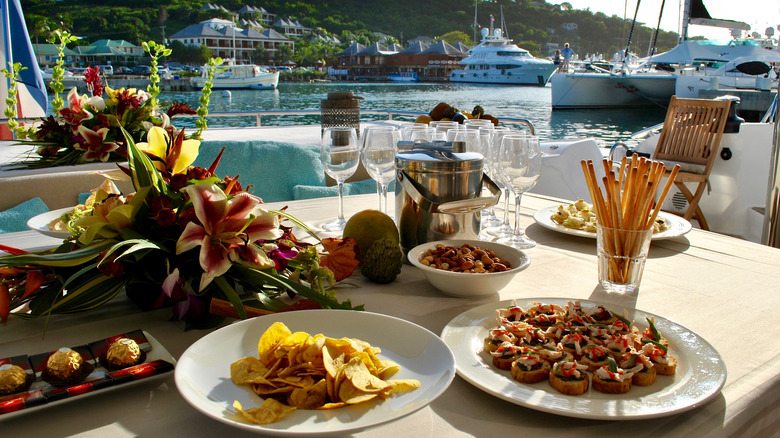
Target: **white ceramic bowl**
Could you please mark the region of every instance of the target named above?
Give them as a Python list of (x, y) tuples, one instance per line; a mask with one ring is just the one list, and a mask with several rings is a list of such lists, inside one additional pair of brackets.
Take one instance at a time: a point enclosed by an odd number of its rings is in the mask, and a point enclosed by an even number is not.
[[(408, 252), (407, 257), (412, 264), (422, 270), (427, 280), (436, 288), (449, 295), (461, 297), (473, 297), (491, 295), (496, 293), (507, 285), (517, 273), (523, 270), (530, 264), (530, 260), (525, 253), (517, 249), (499, 243), (475, 240), (442, 240), (425, 243), (417, 246)], [(500, 258), (509, 262), (511, 269), (502, 272), (484, 273), (474, 273), (454, 272), (438, 269), (423, 265), (420, 261), (423, 254), (430, 249), (434, 249), (438, 243), (446, 246), (461, 247), (464, 243), (468, 243), (476, 247), (491, 250)]]

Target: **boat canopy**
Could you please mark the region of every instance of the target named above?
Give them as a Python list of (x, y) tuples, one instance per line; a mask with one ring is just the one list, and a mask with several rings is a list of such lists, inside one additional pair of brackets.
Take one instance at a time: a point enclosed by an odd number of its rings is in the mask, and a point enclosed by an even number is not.
[(736, 41), (725, 43), (716, 43), (705, 41), (687, 40), (669, 51), (652, 56), (648, 61), (653, 63), (676, 64), (694, 64), (698, 62), (728, 62), (738, 58), (750, 58), (757, 61), (772, 62), (780, 62), (780, 52), (767, 50), (757, 45)]

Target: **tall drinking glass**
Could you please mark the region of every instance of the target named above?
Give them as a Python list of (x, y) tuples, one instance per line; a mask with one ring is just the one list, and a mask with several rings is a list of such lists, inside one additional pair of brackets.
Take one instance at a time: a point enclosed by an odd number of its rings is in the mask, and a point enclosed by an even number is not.
[(361, 154), (361, 160), (368, 173), (377, 184), (377, 190), (379, 201), (379, 211), (387, 214), (387, 199), (388, 185), (395, 177), (395, 156), (397, 152), (397, 146), (399, 139), (399, 131), (394, 127), (375, 127), (364, 132), (364, 144)]
[(493, 131), (492, 140), (487, 150), (489, 154), (489, 160), (491, 164), (489, 168), (491, 172), (490, 175), (495, 183), (502, 189), (504, 199), (503, 217), (499, 225), (495, 225), (485, 229), (486, 234), (497, 238), (502, 238), (512, 236), (514, 229), (510, 223), (509, 214), (510, 208), (509, 203), (511, 195), (511, 189), (503, 179), (503, 175), (499, 168), (498, 156), (503, 137), (507, 135), (523, 135), (522, 131), (512, 129), (504, 127), (495, 127)]
[(536, 246), (536, 242), (524, 235), (524, 231), (520, 226), (520, 208), (522, 195), (536, 184), (540, 176), (542, 155), (538, 137), (534, 136), (528, 136), (506, 135), (502, 140), (499, 153), (498, 168), (504, 180), (515, 195), (515, 221), (514, 232), (511, 236), (498, 239), (497, 242), (505, 244), (522, 249)]
[(360, 155), (356, 132), (353, 128), (345, 127), (329, 127), (324, 130), (321, 145), (321, 153), (320, 157), (326, 173), (338, 182), (338, 218), (334, 221), (323, 224), (322, 228), (327, 231), (335, 232), (343, 231), (346, 222), (343, 212), (343, 187), (346, 180), (355, 173), (359, 163)]

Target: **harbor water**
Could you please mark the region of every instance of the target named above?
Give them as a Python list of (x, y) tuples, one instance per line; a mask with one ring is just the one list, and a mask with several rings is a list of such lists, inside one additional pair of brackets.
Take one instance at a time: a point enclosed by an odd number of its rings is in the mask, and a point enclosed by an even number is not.
[[(327, 83), (280, 83), (277, 90), (231, 90), (228, 94), (218, 90), (211, 93), (209, 112), (280, 110), (320, 110), (320, 100), (327, 98), (328, 93), (350, 91), (363, 98), (360, 109), (377, 110), (395, 110), (429, 112), (438, 102), (446, 102), (464, 111), (471, 111), (476, 104), (482, 106), (487, 114), (502, 117), (524, 118), (532, 122), (541, 140), (558, 140), (572, 138), (593, 137), (605, 148), (620, 140), (631, 144), (629, 138), (632, 133), (662, 122), (665, 114), (665, 108), (601, 110), (579, 110), (551, 111), (550, 86), (538, 87), (438, 83), (394, 83), (331, 82)], [(263, 117), (263, 125), (319, 124), (319, 116)], [(228, 127), (255, 126), (255, 117), (209, 117), (209, 127)], [(163, 92), (159, 98), (164, 101), (184, 101), (194, 108), (198, 107), (199, 91), (185, 92)], [(175, 121), (176, 126), (193, 127), (195, 118), (182, 118)]]

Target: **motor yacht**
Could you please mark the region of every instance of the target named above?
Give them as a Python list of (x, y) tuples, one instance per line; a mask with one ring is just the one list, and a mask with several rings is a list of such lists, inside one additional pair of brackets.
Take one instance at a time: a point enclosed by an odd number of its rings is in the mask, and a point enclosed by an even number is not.
[(465, 82), (469, 83), (543, 86), (547, 84), (557, 67), (552, 61), (536, 58), (527, 51), (514, 44), (511, 39), (504, 36), (501, 28), (489, 29), (484, 27), (481, 32), (482, 38), (480, 44), (469, 50), (470, 56), (460, 62), (464, 69), (453, 71), (450, 76), (450, 82)]
[[(262, 67), (252, 64), (236, 64), (231, 62), (226, 65), (224, 70), (219, 71), (212, 80), (213, 89), (276, 89), (279, 81), (279, 71), (270, 71)], [(202, 88), (208, 78), (208, 72), (204, 66), (202, 75), (195, 79), (196, 86)]]

